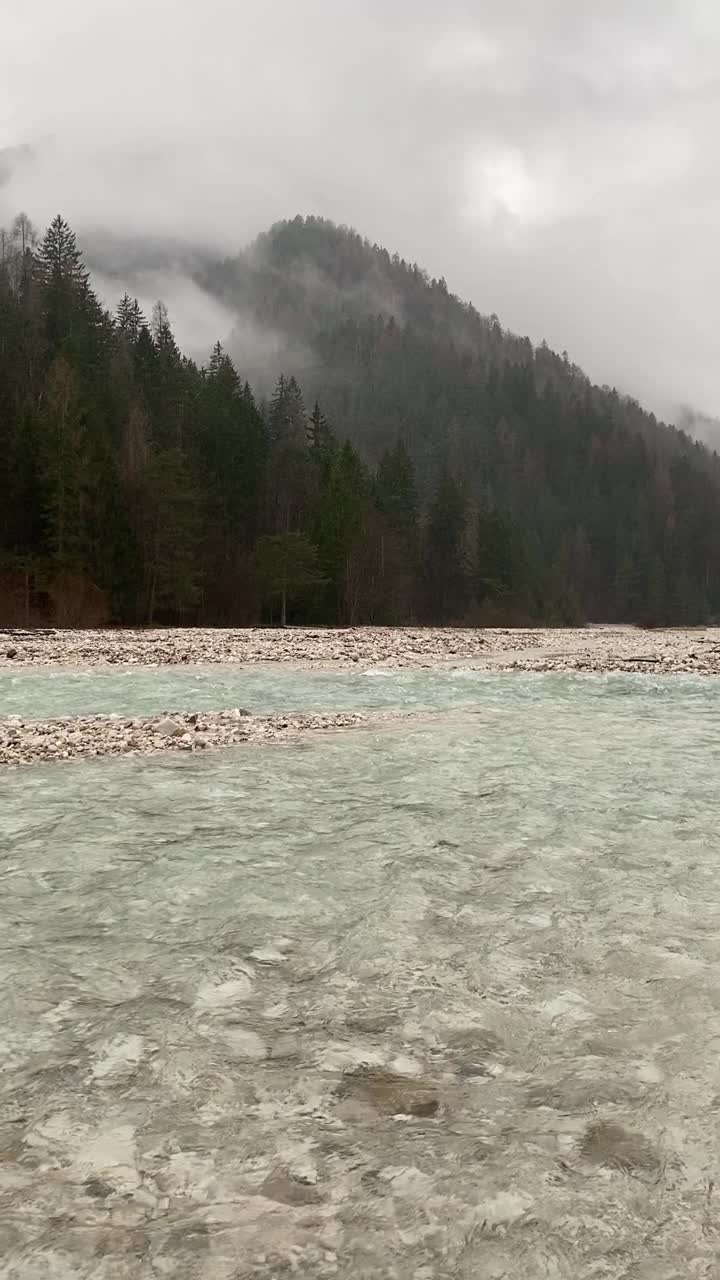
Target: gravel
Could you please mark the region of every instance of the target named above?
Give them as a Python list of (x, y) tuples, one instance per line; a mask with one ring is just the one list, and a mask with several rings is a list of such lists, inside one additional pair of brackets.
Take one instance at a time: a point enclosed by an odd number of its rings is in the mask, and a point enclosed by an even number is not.
[[(325, 670), (363, 667), (404, 668), (469, 668), (500, 671), (623, 672), (631, 673), (720, 675), (720, 628), (643, 631), (629, 627), (592, 627), (579, 629), (483, 630), (450, 628), (248, 629), (105, 630), (93, 631), (0, 631), (0, 667), (95, 668), (224, 663), (235, 664), (282, 663)], [(246, 742), (273, 741), (311, 730), (336, 730), (385, 719), (405, 718), (402, 713), (256, 716), (237, 708), (216, 713), (167, 713), (131, 719), (102, 715), (32, 721), (0, 716), (0, 765), (176, 750), (189, 752)]]
[(464, 666), (494, 669), (589, 671), (691, 671), (701, 674), (720, 674), (720, 628), (641, 630), (630, 627), (612, 626), (570, 629), (485, 630), (456, 628), (240, 629), (198, 629), (0, 631), (0, 667), (53, 666), (80, 668), (120, 665), (125, 667), (188, 664), (250, 664), (279, 662), (336, 669), (363, 666), (403, 667)]
[(129, 719), (102, 715), (59, 718), (42, 721), (24, 721), (16, 716), (0, 720), (0, 765), (16, 765), (112, 755), (146, 755), (170, 751), (194, 752), (246, 743), (279, 741), (310, 730), (336, 730), (358, 727), (370, 719), (362, 714), (310, 714), (260, 717), (250, 716), (235, 710), (198, 714), (173, 714), (172, 719), (165, 716), (136, 717)]

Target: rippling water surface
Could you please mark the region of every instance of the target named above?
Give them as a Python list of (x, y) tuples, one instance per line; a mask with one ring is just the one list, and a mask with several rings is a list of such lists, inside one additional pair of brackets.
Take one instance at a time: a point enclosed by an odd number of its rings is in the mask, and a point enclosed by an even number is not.
[[(16, 715), (32, 719), (88, 714), (149, 715), (169, 711), (221, 710), (239, 705), (255, 713), (290, 712), (322, 712), (382, 709), (431, 710), (474, 708), (480, 705), (503, 707), (509, 701), (547, 701), (548, 690), (561, 697), (582, 689), (585, 699), (620, 697), (643, 691), (644, 704), (649, 707), (669, 697), (668, 681), (630, 675), (500, 674), (474, 669), (319, 671), (270, 664), (254, 666), (137, 667), (120, 670), (0, 669), (0, 716)], [(673, 698), (682, 690), (685, 697), (706, 708), (710, 703), (720, 708), (720, 686), (705, 678), (677, 675)]]
[[(298, 1277), (413, 1278), (590, 1277), (665, 1280), (715, 1276), (719, 1246), (720, 963), (718, 687), (711, 680), (476, 676), (474, 704), (448, 698), (445, 718), (197, 756), (107, 760), (6, 771), (0, 786), (0, 1272), (4, 1280)], [(287, 707), (297, 709), (318, 676), (272, 675)], [(437, 705), (438, 676), (414, 674), (416, 705)], [(387, 698), (404, 705), (409, 676), (376, 677)], [(337, 680), (337, 707), (364, 678)], [(317, 699), (334, 696), (325, 676)]]

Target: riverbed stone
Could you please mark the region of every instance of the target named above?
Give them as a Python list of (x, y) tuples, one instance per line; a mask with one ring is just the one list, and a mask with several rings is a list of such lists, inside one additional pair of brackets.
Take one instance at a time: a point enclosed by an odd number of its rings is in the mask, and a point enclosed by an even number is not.
[(438, 1112), (440, 1101), (435, 1084), (423, 1077), (408, 1077), (380, 1067), (363, 1065), (353, 1070), (345, 1072), (336, 1090), (337, 1097), (343, 1099), (348, 1098), (366, 1103), (386, 1116), (405, 1115), (425, 1118), (434, 1116)]
[(185, 734), (185, 726), (177, 721), (168, 717), (165, 717), (156, 722), (154, 727), (156, 732), (168, 737), (179, 737)]
[(627, 1129), (618, 1122), (607, 1120), (597, 1120), (587, 1127), (580, 1141), (580, 1151), (585, 1158), (592, 1163), (609, 1169), (637, 1175), (658, 1176), (661, 1169), (662, 1159), (656, 1148), (643, 1134)]

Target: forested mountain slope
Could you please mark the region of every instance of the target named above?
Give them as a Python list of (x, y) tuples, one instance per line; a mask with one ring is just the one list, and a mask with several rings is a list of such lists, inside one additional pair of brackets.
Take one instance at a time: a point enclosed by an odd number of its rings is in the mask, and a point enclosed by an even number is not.
[(249, 309), (261, 324), (287, 335), (287, 355), (311, 397), (320, 394), (326, 411), (368, 458), (376, 460), (390, 441), (401, 437), (409, 450), (422, 492), (433, 493), (439, 474), (447, 469), (471, 507), (490, 507), (512, 517), (534, 557), (570, 587), (585, 615), (595, 619), (642, 618), (685, 620), (718, 611), (718, 556), (720, 469), (717, 456), (610, 388), (596, 388), (568, 358), (504, 331), (495, 315), (486, 317), (448, 292), (444, 280), (430, 280), (419, 268), (322, 219), (298, 219), (277, 225), (245, 253), (205, 274), (208, 285), (239, 310)]
[[(41, 240), (23, 217), (0, 240), (0, 576), (0, 618), (80, 621), (92, 608), (119, 621), (247, 622), (267, 618), (327, 622), (627, 620), (686, 623), (720, 614), (720, 463), (712, 453), (609, 389), (595, 388), (568, 359), (511, 334), (449, 293), (446, 285), (343, 228), (312, 217), (279, 224), (236, 258), (217, 264), (200, 254), (187, 271), (238, 316), (238, 326), (203, 369), (180, 354), (163, 306), (148, 319), (127, 295), (112, 316), (98, 303), (71, 229), (58, 217)], [(257, 400), (245, 379), (251, 372), (275, 390)]]

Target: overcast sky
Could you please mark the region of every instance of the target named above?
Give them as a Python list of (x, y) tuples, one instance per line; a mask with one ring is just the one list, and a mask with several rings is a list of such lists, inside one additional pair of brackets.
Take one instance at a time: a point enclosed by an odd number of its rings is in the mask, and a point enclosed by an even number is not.
[(24, 208), (40, 224), (60, 210), (81, 233), (94, 228), (189, 237), (231, 252), (275, 219), (313, 211), (346, 223), (447, 279), (451, 288), (514, 330), (568, 351), (598, 381), (614, 382), (667, 414), (680, 401), (720, 415), (720, 146), (720, 3), (709, 0), (418, 0), (122, 0), (34, 0), (33, 5), (8, 5), (2, 20), (3, 72), (0, 78), (0, 148), (30, 145), (33, 151), (0, 159), (0, 219)]

